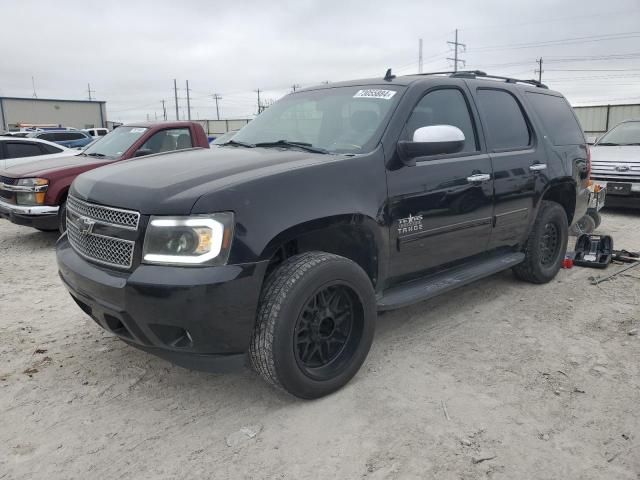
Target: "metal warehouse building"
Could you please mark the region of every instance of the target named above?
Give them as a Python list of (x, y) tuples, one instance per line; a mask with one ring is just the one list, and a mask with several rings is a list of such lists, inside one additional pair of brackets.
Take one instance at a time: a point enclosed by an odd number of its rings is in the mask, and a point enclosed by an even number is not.
[(611, 128), (622, 121), (632, 119), (640, 119), (640, 104), (626, 104), (622, 105), (611, 105), (583, 106), (573, 107), (586, 135), (600, 136)]
[(107, 122), (106, 113), (106, 103), (101, 101), (75, 100), (49, 99), (5, 97), (0, 97), (0, 130), (8, 130), (16, 127), (19, 123), (40, 124), (57, 124), (67, 127), (74, 127), (79, 129), (97, 127), (105, 127)]

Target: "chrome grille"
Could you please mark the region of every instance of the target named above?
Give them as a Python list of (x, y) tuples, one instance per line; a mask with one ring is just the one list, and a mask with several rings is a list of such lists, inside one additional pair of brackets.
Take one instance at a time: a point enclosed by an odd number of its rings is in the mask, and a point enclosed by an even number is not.
[(103, 224), (111, 225), (133, 230), (137, 230), (139, 222), (140, 214), (135, 211), (121, 209), (88, 203), (80, 200), (70, 195), (67, 200), (67, 209), (71, 210), (78, 215), (90, 218), (90, 219)]
[(602, 161), (593, 161), (591, 177), (595, 180), (602, 180), (624, 182), (631, 182), (640, 181), (640, 162), (624, 162)]
[(113, 267), (127, 269), (132, 267), (135, 248), (135, 240), (136, 234), (132, 234), (130, 230), (137, 231), (139, 223), (140, 215), (137, 211), (126, 210), (89, 203), (70, 196), (67, 200), (67, 233), (70, 244), (78, 254), (94, 262)]
[(132, 264), (135, 244), (135, 242), (127, 240), (90, 233), (82, 233), (80, 230), (73, 222), (67, 221), (67, 233), (71, 246), (82, 256), (90, 260), (106, 265), (122, 268), (130, 268)]

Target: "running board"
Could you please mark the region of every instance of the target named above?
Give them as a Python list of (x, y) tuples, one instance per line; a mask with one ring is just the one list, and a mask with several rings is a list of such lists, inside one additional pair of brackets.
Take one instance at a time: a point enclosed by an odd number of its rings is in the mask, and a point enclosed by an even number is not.
[(428, 299), (440, 294), (470, 283), (514, 266), (522, 262), (525, 257), (524, 253), (514, 252), (503, 254), (473, 261), (464, 265), (452, 268), (432, 275), (426, 278), (416, 280), (388, 289), (377, 302), (377, 310), (382, 311), (400, 308)]

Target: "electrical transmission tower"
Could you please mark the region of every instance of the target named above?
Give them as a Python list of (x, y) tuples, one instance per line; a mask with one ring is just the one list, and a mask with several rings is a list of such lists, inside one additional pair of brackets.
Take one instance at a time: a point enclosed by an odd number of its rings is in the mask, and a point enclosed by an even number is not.
[(216, 93), (212, 95), (213, 100), (214, 99), (216, 106), (217, 121), (218, 120), (220, 120), (219, 107), (218, 101), (222, 99), (222, 97), (218, 94)]
[(87, 92), (88, 90), (88, 100), (91, 101), (93, 100), (92, 95), (92, 93), (95, 93), (95, 90), (92, 90), (90, 85), (88, 82), (87, 86), (88, 86)]
[(538, 65), (538, 69), (534, 70), (534, 73), (538, 74), (538, 80), (541, 84), (542, 80), (542, 74), (544, 71), (542, 67), (543, 63), (543, 59), (541, 56), (536, 62)]
[(454, 72), (457, 72), (459, 63), (464, 67), (466, 64), (465, 60), (459, 59), (459, 53), (464, 53), (466, 50), (466, 44), (458, 42), (458, 28), (455, 31), (455, 40), (446, 42), (454, 47), (454, 58), (448, 57), (447, 56), (447, 60), (454, 62), (453, 63)]
[(418, 65), (418, 73), (423, 73), (423, 40), (421, 37), (419, 40), (419, 46)]

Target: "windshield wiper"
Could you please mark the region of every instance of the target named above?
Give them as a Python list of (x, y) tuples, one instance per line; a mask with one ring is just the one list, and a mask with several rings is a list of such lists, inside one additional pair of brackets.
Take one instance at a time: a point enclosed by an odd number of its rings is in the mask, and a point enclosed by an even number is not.
[(620, 146), (620, 144), (612, 142), (602, 142), (600, 143), (599, 143), (595, 146)]
[(248, 148), (254, 148), (256, 145), (249, 143), (239, 141), (231, 139), (231, 140), (221, 144), (219, 145), (225, 145), (240, 146)]
[(106, 157), (106, 155), (101, 153), (95, 153), (91, 152), (93, 153), (84, 153), (85, 155), (98, 158), (102, 158)]
[(287, 146), (300, 148), (307, 151), (315, 153), (328, 154), (329, 152), (325, 149), (318, 147), (314, 147), (312, 144), (304, 142), (291, 141), (283, 139), (275, 141), (269, 142), (262, 142), (254, 144), (257, 147), (280, 147)]

